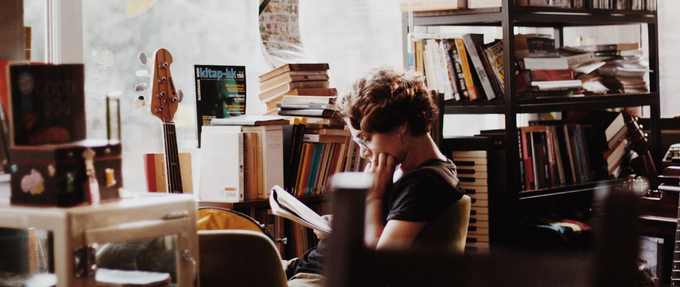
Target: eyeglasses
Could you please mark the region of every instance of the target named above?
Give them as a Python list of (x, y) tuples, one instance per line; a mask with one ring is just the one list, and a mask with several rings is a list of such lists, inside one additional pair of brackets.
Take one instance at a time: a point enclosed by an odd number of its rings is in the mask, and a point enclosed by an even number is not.
[(359, 145), (364, 148), (367, 149), (369, 149), (367, 145), (367, 141), (366, 139), (362, 139), (358, 137), (353, 137), (352, 139)]

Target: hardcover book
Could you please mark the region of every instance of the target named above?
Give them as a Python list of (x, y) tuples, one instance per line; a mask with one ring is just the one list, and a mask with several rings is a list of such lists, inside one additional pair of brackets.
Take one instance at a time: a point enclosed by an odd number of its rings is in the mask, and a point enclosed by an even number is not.
[(244, 168), (244, 138), (242, 132), (218, 132), (206, 132), (202, 134), (204, 144), (202, 148), (203, 159), (201, 163), (200, 183), (201, 191), (199, 194), (199, 199), (207, 201), (232, 202), (244, 201), (245, 195)]
[(202, 126), (210, 125), (211, 120), (217, 118), (227, 118), (237, 116), (244, 115), (246, 110), (246, 70), (244, 66), (194, 65), (195, 73), (197, 128), (199, 143), (199, 149), (201, 145), (201, 134)]
[(263, 102), (269, 102), (280, 97), (280, 96), (289, 94), (295, 89), (307, 88), (316, 89), (329, 89), (329, 83), (326, 79), (322, 81), (317, 81), (295, 82), (285, 82), (277, 86), (273, 87), (261, 92), (258, 96), (259, 100)]
[(33, 145), (65, 143), (86, 139), (86, 132), (84, 90), (84, 66), (80, 64), (70, 64), (68, 65), (12, 65), (8, 66), (9, 101), (10, 143), (17, 145)]
[(293, 82), (316, 81), (321, 81), (328, 80), (329, 77), (326, 71), (289, 71), (260, 82), (260, 90), (264, 91), (275, 86), (277, 86), (287, 82)]
[(328, 71), (329, 67), (328, 63), (298, 63), (292, 64), (286, 64), (267, 73), (263, 74), (259, 77), (259, 81), (262, 82), (281, 74), (291, 71)]

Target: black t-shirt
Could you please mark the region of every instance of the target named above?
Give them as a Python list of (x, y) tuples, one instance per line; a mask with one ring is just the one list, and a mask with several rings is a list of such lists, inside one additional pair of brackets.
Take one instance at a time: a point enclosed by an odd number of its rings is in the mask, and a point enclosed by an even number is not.
[[(405, 174), (394, 184), (394, 188), (386, 197), (390, 200), (386, 201), (388, 213), (386, 220), (397, 220), (417, 222), (429, 221), (435, 218), (441, 212), (458, 200), (463, 196), (464, 190), (458, 186), (458, 180), (455, 165), (449, 160), (442, 160), (434, 158), (424, 162), (409, 173)], [(300, 272), (321, 274), (323, 258), (328, 243), (323, 240), (316, 247), (311, 249), (301, 257), (295, 266), (290, 266), (288, 270), (289, 277)]]

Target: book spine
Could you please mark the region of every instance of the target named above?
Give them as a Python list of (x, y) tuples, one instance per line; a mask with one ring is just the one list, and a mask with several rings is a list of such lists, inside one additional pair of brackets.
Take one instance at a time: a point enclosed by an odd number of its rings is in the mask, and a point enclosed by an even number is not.
[(522, 132), (521, 128), (517, 128), (518, 139), (519, 161), (520, 183), (520, 190), (522, 191), (527, 190), (527, 188), (525, 176), (525, 167), (523, 159), (523, 154), (524, 154), (523, 150), (522, 137)]
[(415, 48), (416, 66), (416, 70), (419, 72), (424, 76), (425, 76), (424, 62), (423, 55), (423, 41), (424, 40), (420, 39), (415, 41)]
[(318, 159), (321, 147), (321, 144), (316, 143), (312, 145), (314, 146), (313, 151), (311, 155), (311, 159), (309, 167), (309, 170), (303, 191), (304, 191), (303, 195), (309, 195), (311, 194), (312, 182), (314, 178), (315, 172), (317, 171), (316, 166)]
[(586, 182), (585, 162), (584, 162), (581, 148), (580, 139), (578, 135), (578, 125), (577, 125), (574, 130), (571, 131), (573, 139), (574, 149), (575, 147), (575, 163), (577, 163), (578, 174), (577, 174), (580, 178), (580, 182)]
[(496, 91), (498, 95), (504, 95), (505, 88), (504, 85), (504, 65), (503, 50), (503, 45), (501, 41), (497, 41), (485, 47), (483, 50), (486, 60), (489, 65), (496, 83)]
[(449, 51), (451, 50), (451, 46), (448, 39), (441, 39), (443, 57), (446, 61), (446, 65), (448, 70), (449, 81), (453, 91), (453, 95), (456, 101), (462, 100), (461, 99), (460, 91), (457, 79), (457, 74), (454, 67), (453, 61), (450, 55)]
[(543, 37), (515, 37), (515, 41), (514, 45), (516, 50), (529, 49), (555, 49), (555, 43), (554, 39)]
[(438, 71), (441, 89), (444, 91), (444, 100), (448, 100), (456, 98), (457, 91), (452, 84), (447, 62), (446, 51), (443, 45), (444, 40), (439, 39), (441, 40), (437, 40), (436, 53), (438, 66)]
[(553, 187), (555, 184), (554, 177), (553, 160), (551, 157), (552, 153), (550, 149), (548, 131), (544, 130), (539, 132), (541, 144), (542, 159), (543, 165), (543, 171), (545, 174), (545, 181), (546, 187)]
[(466, 81), (461, 62), (460, 56), (458, 53), (458, 49), (455, 43), (455, 39), (450, 39), (447, 41), (449, 44), (449, 58), (451, 59), (454, 71), (455, 77), (455, 81), (459, 94), (460, 100), (470, 100), (469, 95), (466, 83)]
[(531, 140), (532, 152), (532, 161), (534, 173), (534, 178), (536, 185), (537, 189), (548, 187), (546, 185), (546, 176), (544, 164), (543, 147), (541, 140), (540, 133), (537, 131), (531, 131), (529, 136)]
[(527, 190), (531, 190), (536, 189), (536, 185), (534, 179), (534, 173), (532, 157), (532, 152), (530, 134), (524, 128), (520, 128), (521, 132), (523, 151), (523, 158), (525, 173), (525, 183)]
[(555, 81), (574, 80), (574, 70), (570, 69), (550, 70), (544, 69), (539, 69), (535, 70), (531, 70), (530, 75), (531, 81)]
[(264, 185), (262, 197), (258, 194), (258, 197), (263, 198), (268, 198), (270, 193), (270, 188), (276, 185), (283, 186), (283, 172), (281, 168), (283, 165), (283, 144), (282, 140), (283, 136), (281, 126), (260, 126), (263, 130), (262, 137), (262, 147), (264, 178)]
[(483, 53), (480, 49), (480, 45), (483, 41), (483, 35), (477, 34), (465, 34), (463, 37), (464, 42), (469, 55), (472, 61), (472, 64), (480, 81), (487, 98), (489, 100), (496, 98), (496, 94), (490, 78), (485, 65), (483, 61), (487, 58), (483, 56)]
[(465, 44), (463, 39), (455, 39), (456, 43), (457, 50), (464, 74), (465, 81), (468, 91), (470, 100), (476, 100), (481, 98), (480, 91), (476, 88), (478, 87), (475, 83), (471, 68), (470, 67), (471, 63), (468, 60), (469, 58)]

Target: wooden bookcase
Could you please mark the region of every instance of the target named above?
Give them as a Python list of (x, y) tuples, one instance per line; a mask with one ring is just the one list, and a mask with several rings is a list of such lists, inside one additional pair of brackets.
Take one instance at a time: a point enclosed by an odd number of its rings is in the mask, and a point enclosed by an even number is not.
[[(515, 94), (515, 65), (504, 65), (505, 97), (501, 99), (474, 101), (447, 101), (440, 105), (440, 114), (497, 114), (505, 116), (505, 151), (506, 190), (498, 190), (493, 194), (489, 194), (491, 239), (492, 251), (497, 244), (512, 244), (507, 233), (517, 221), (519, 214), (526, 211), (556, 204), (575, 204), (592, 199), (592, 191), (599, 187), (619, 184), (621, 180), (610, 180), (567, 185), (559, 187), (520, 192), (519, 149), (517, 143), (517, 114), (575, 111), (584, 110), (601, 110), (611, 108), (648, 106), (650, 111), (649, 130), (648, 137), (652, 156), (658, 167), (664, 151), (660, 150), (660, 123), (658, 34), (657, 11), (606, 10), (602, 9), (568, 9), (549, 7), (526, 7), (514, 6), (512, 0), (502, 0), (502, 7), (493, 8), (424, 12), (413, 12), (413, 26), (487, 26), (502, 27), (503, 55), (506, 64), (515, 62), (513, 32), (515, 27), (543, 27), (553, 28), (556, 47), (563, 46), (564, 27), (624, 25), (640, 24), (642, 30), (646, 24), (648, 41), (649, 63), (651, 72), (649, 76), (649, 92), (640, 94), (614, 94), (580, 97), (558, 97), (547, 99), (518, 99)], [(402, 20), (403, 50), (407, 52), (409, 25), (408, 13), (403, 13)], [(408, 55), (404, 52), (403, 60), (404, 66), (408, 68)], [(443, 122), (437, 127), (441, 134)]]

